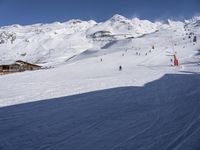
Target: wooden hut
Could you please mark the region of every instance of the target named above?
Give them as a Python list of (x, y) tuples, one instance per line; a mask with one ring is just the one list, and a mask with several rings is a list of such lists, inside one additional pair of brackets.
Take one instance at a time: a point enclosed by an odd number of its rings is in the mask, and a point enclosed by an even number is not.
[(16, 64), (20, 66), (21, 71), (32, 70), (37, 70), (41, 69), (41, 66), (34, 64), (29, 63), (24, 61), (19, 60), (15, 62), (17, 63)]
[(19, 60), (14, 63), (9, 65), (0, 65), (0, 74), (7, 74), (16, 72), (20, 72), (30, 70), (30, 71), (33, 70), (38, 70), (42, 68), (41, 66), (29, 63), (24, 61)]

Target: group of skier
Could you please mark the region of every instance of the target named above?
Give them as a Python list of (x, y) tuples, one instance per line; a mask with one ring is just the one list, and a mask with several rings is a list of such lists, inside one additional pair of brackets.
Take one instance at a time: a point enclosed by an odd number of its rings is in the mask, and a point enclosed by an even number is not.
[[(122, 71), (122, 66), (120, 64), (119, 69), (119, 71)], [(103, 62), (103, 59), (101, 57), (100, 62)]]
[[(122, 71), (122, 65), (119, 65), (118, 70), (121, 71)], [(151, 53), (151, 51), (155, 49), (155, 46), (153, 44), (152, 48), (153, 49), (148, 51)], [(103, 62), (103, 60), (104, 59), (100, 58), (100, 62)], [(136, 52), (136, 55), (140, 55), (140, 53), (138, 52)], [(124, 52), (123, 54), (122, 52), (122, 56), (125, 56)], [(125, 51), (126, 52), (128, 52), (127, 48)], [(147, 53), (144, 54), (147, 55)], [(139, 49), (140, 49), (140, 48), (139, 47)]]
[[(173, 62), (172, 66), (179, 66), (179, 61), (176, 54), (178, 53), (174, 52), (176, 53), (172, 55), (173, 57), (171, 59), (172, 64)], [(193, 38), (192, 42), (195, 43), (197, 42), (197, 36), (194, 35)], [(152, 48), (149, 52), (151, 53), (153, 49), (154, 51), (155, 47), (154, 45), (150, 48)], [(119, 65), (119, 66), (118, 70), (121, 71), (122, 71), (122, 65)], [(136, 55), (140, 55), (140, 53), (138, 52), (136, 52)], [(124, 52), (123, 54), (122, 52), (122, 56), (125, 56)], [(101, 57), (100, 61), (102, 62), (103, 60)], [(127, 49), (126, 48), (125, 52), (129, 51)], [(191, 34), (186, 34), (189, 35), (190, 35), (190, 39), (191, 38)], [(147, 55), (147, 53), (144, 54)], [(176, 43), (175, 46), (177, 45)]]

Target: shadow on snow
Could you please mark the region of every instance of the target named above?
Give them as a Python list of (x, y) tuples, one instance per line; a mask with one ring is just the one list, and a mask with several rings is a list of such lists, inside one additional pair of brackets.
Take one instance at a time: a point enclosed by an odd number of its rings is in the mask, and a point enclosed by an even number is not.
[(187, 150), (194, 149), (192, 150), (200, 149), (200, 76), (196, 74), (180, 75), (171, 75), (166, 75), (160, 79), (147, 84), (143, 87), (124, 87), (98, 91), (72, 96), (64, 97), (36, 102), (0, 108), (0, 149), (3, 150), (37, 150), (41, 149), (56, 150), (125, 150), (133, 149), (156, 150), (170, 150), (174, 149)]

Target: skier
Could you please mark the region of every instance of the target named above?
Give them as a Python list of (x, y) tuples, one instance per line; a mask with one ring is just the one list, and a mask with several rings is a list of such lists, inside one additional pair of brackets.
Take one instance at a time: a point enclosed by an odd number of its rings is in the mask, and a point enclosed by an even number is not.
[(194, 36), (193, 42), (197, 42), (197, 38), (198, 37)]
[(172, 67), (173, 65), (173, 59), (172, 58), (170, 59), (171, 65)]
[(102, 62), (103, 60), (101, 57), (100, 61)]
[(122, 71), (122, 66), (120, 64), (119, 68), (119, 71)]

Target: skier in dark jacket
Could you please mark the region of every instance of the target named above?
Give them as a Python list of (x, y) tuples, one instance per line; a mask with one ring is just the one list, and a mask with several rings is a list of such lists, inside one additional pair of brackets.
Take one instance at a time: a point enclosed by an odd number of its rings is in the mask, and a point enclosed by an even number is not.
[(197, 42), (197, 38), (198, 37), (194, 36), (193, 42)]
[(120, 64), (119, 68), (119, 71), (122, 71), (122, 66)]

